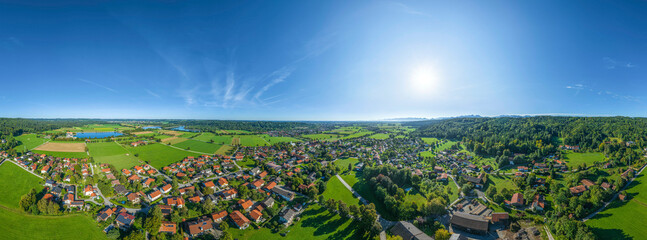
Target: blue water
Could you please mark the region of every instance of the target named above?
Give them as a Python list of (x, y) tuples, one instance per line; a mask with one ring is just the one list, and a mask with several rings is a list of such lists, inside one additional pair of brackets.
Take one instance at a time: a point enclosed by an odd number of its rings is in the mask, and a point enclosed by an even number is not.
[(185, 126), (181, 126), (179, 127), (173, 128), (172, 130), (182, 131), (193, 132), (198, 132), (200, 131), (188, 129), (185, 129)]
[(146, 127), (142, 127), (142, 129), (161, 129), (161, 127), (157, 126), (150, 126)]
[(124, 134), (117, 132), (78, 132), (80, 133), (76, 133), (75, 137), (80, 138), (104, 138), (109, 137), (120, 136)]

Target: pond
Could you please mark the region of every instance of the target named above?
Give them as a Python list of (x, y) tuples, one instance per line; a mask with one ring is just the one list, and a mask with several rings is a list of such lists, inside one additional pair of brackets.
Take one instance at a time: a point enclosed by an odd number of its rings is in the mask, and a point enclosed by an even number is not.
[(109, 137), (120, 136), (124, 134), (117, 132), (79, 132), (77, 133), (76, 133), (75, 137), (80, 138), (104, 138)]
[(145, 127), (143, 127), (141, 128), (145, 130), (150, 129), (161, 129), (161, 127), (157, 126), (149, 126)]
[(180, 131), (193, 132), (200, 132), (197, 130), (185, 129), (185, 126), (178, 126), (180, 127), (172, 128), (172, 130)]

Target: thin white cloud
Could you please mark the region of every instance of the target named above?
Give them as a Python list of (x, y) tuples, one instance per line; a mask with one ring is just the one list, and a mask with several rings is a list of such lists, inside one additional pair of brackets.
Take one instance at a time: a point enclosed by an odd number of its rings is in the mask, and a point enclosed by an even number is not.
[(421, 16), (429, 17), (432, 16), (428, 14), (411, 7), (403, 3), (399, 2), (392, 2), (397, 8), (399, 10), (407, 14)]
[(148, 89), (145, 89), (146, 92), (150, 95), (157, 98), (161, 98), (160, 95), (157, 94)]
[(608, 57), (604, 57), (603, 60), (604, 67), (608, 69), (625, 68), (632, 68), (636, 67), (636, 65), (630, 62), (619, 61), (615, 59)]
[(625, 100), (625, 101), (636, 102), (641, 102), (642, 98), (642, 97), (633, 96), (629, 95), (624, 95), (616, 93), (611, 91), (605, 90), (596, 90), (583, 84), (576, 84), (572, 85), (567, 85), (566, 87), (567, 89), (571, 89), (576, 91), (575, 95), (577, 95), (582, 91), (588, 90), (589, 92), (593, 92), (598, 95), (603, 96), (608, 96), (614, 99)]
[(83, 79), (79, 79), (80, 81), (93, 85), (115, 93), (119, 93), (117, 91), (113, 89), (97, 83), (95, 82)]

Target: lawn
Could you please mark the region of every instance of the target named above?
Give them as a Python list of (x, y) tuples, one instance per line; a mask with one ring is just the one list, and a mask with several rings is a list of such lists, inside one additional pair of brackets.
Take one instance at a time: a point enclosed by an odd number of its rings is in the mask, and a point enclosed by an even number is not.
[(89, 157), (86, 152), (59, 152), (49, 151), (33, 150), (32, 152), (39, 154), (45, 154), (49, 156), (65, 158), (79, 158), (77, 159), (87, 158)]
[(153, 144), (131, 148), (128, 148), (129, 151), (134, 154), (138, 154), (138, 158), (142, 160), (147, 161), (152, 166), (159, 169), (170, 164), (183, 160), (186, 156), (199, 156), (200, 154), (181, 150), (170, 147), (163, 144), (159, 144), (155, 143), (157, 144)]
[(234, 228), (230, 228), (229, 232), (232, 233), (234, 239), (284, 239), (288, 240), (293, 239), (297, 240), (308, 239), (363, 239), (356, 227), (351, 226), (352, 222), (350, 219), (342, 219), (339, 215), (330, 213), (324, 208), (317, 205), (311, 205), (300, 215), (301, 220), (296, 222), (285, 230), (281, 231), (286, 233), (285, 238), (277, 233), (272, 233), (270, 229), (266, 228), (262, 228), (257, 230), (251, 227), (245, 230), (241, 230)]
[(514, 183), (510, 177), (502, 175), (503, 176), (489, 175), (488, 176), (488, 180), (487, 185), (489, 186), (491, 185), (496, 186), (497, 191), (499, 192), (504, 188), (511, 189), (509, 190), (517, 189), (517, 187)]
[(340, 200), (349, 205), (359, 205), (360, 203), (359, 199), (354, 197), (352, 193), (345, 187), (337, 177), (333, 176), (327, 183), (326, 189), (322, 195), (327, 199), (331, 199)]
[(576, 167), (582, 165), (580, 164), (585, 163), (589, 166), (592, 165), (594, 161), (599, 161), (599, 162), (604, 160), (604, 154), (595, 152), (591, 153), (580, 153), (568, 152), (565, 159), (567, 161), (567, 165), (572, 167)]
[(89, 143), (88, 146), (90, 154), (94, 159), (98, 163), (106, 163), (111, 164), (118, 169), (128, 169), (140, 164), (139, 160), (121, 146), (114, 142), (110, 142), (106, 143)]
[(435, 154), (433, 152), (429, 151), (425, 151), (421, 152), (418, 154), (422, 157), (435, 157)]
[(340, 159), (336, 160), (333, 162), (334, 164), (342, 169), (342, 171), (347, 170), (348, 164), (350, 164), (353, 166), (354, 166), (360, 161), (356, 158), (348, 158), (344, 159)]
[(31, 174), (10, 162), (4, 162), (0, 167), (0, 189), (2, 189), (2, 194), (0, 194), (0, 205), (18, 209), (19, 207), (19, 202), (22, 196), (27, 193), (33, 188), (39, 191), (43, 188), (39, 183), (41, 179)]
[(640, 219), (644, 219), (647, 214), (647, 177), (643, 172), (627, 189), (629, 200), (626, 202), (620, 202), (617, 199), (604, 210), (598, 214), (593, 218), (586, 222), (587, 225), (593, 228), (593, 230), (600, 239), (640, 239), (647, 235), (647, 228), (642, 224), (635, 222)]
[(3, 239), (107, 239), (106, 236), (91, 217), (83, 215), (49, 216), (40, 216), (28, 215), (14, 210), (6, 209), (0, 206), (0, 220), (3, 224), (0, 225), (0, 230)]
[(15, 150), (19, 152), (30, 150), (46, 142), (47, 142), (48, 139), (38, 138), (36, 134), (24, 134), (15, 138), (16, 140), (21, 142), (21, 145), (14, 147)]
[(389, 138), (389, 134), (382, 133), (378, 133), (376, 134), (375, 134), (371, 136), (370, 137), (370, 138), (375, 139), (382, 140), (387, 139)]
[(194, 140), (190, 139), (192, 140), (188, 140), (172, 145), (183, 149), (189, 149), (189, 150), (212, 154), (216, 152), (221, 146), (221, 145), (214, 144), (208, 143), (201, 141)]
[(229, 153), (233, 148), (233, 146), (229, 145), (222, 145), (216, 152), (216, 154), (225, 155), (229, 154)]

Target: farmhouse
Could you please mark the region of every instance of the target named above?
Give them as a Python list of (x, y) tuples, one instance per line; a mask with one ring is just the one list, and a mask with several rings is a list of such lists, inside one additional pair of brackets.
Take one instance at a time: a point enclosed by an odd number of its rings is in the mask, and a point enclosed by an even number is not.
[(467, 232), (484, 235), (487, 233), (489, 226), (489, 222), (481, 216), (472, 215), (465, 213), (458, 212), (454, 212), (450, 221), (451, 225), (456, 228), (461, 229)]
[(429, 236), (416, 227), (411, 223), (404, 221), (398, 221), (390, 230), (390, 232), (394, 235), (396, 235), (402, 237), (402, 239), (413, 240), (433, 240), (433, 238)]

